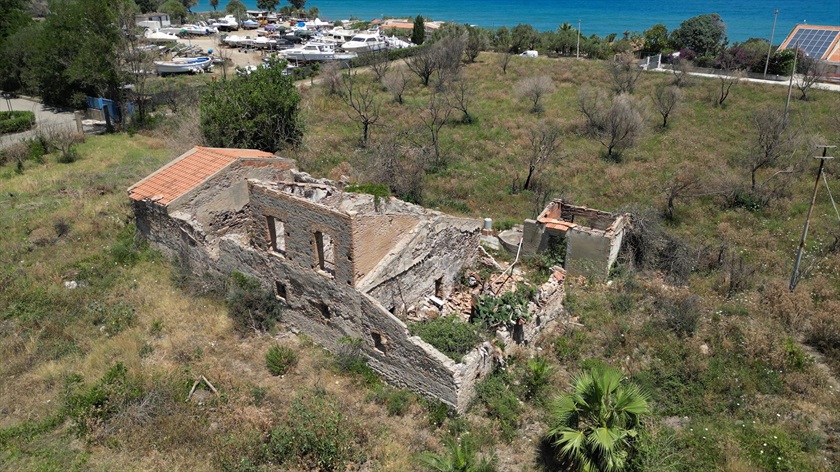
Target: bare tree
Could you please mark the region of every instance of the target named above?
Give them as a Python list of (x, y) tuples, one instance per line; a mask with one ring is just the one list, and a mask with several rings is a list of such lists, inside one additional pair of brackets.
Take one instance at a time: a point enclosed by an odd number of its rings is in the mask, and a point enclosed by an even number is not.
[(604, 116), (609, 107), (609, 103), (610, 99), (604, 90), (588, 87), (582, 87), (579, 93), (578, 109), (583, 114), (586, 119), (586, 130), (588, 134), (593, 135), (600, 131), (605, 120)]
[[(355, 72), (342, 75), (341, 91), (340, 95), (345, 104), (347, 105), (355, 112), (356, 118), (362, 125), (362, 136), (361, 143), (362, 147), (366, 147), (368, 142), (369, 132), (369, 128), (377, 122), (380, 116), (380, 105), (376, 95), (375, 87), (369, 82), (363, 82)], [(353, 113), (348, 113), (351, 119), (353, 119)]]
[(423, 126), (429, 133), (430, 143), (433, 153), (431, 165), (432, 169), (435, 170), (446, 168), (447, 163), (440, 150), (440, 132), (451, 114), (452, 109), (443, 96), (439, 93), (433, 93), (430, 98), (427, 107), (420, 114), (421, 121)]
[(720, 85), (719, 92), (716, 101), (716, 105), (722, 106), (728, 97), (733, 86), (741, 81), (743, 74), (740, 70), (730, 70), (724, 69), (723, 73), (717, 76)]
[(697, 170), (693, 168), (684, 168), (669, 180), (665, 189), (666, 199), (666, 207), (664, 213), (665, 218), (670, 221), (674, 221), (675, 200), (691, 196), (699, 191), (701, 186)]
[(432, 46), (437, 56), (438, 67), (437, 71), (439, 88), (443, 89), (450, 81), (454, 80), (459, 75), (463, 65), (463, 60), (468, 36), (465, 30), (464, 32), (448, 34), (439, 40)]
[(338, 95), (342, 93), (343, 89), (343, 82), (344, 82), (341, 65), (339, 61), (327, 61), (321, 67), (321, 71), (320, 75), (321, 79), (321, 85), (328, 95)]
[(392, 67), (392, 63), (389, 58), (387, 50), (383, 49), (382, 50), (369, 52), (365, 53), (360, 56), (361, 62), (364, 65), (369, 66), (376, 76), (378, 81), (382, 82)]
[(596, 112), (594, 116), (598, 117), (602, 121), (596, 124), (594, 135), (599, 142), (606, 147), (606, 158), (614, 160), (619, 160), (623, 152), (634, 145), (643, 130), (644, 120), (636, 102), (635, 103), (629, 95), (623, 94), (614, 97), (610, 106), (605, 112)]
[(391, 70), (384, 78), (383, 83), (384, 87), (391, 93), (397, 103), (402, 104), (403, 102), (403, 96), (408, 84), (404, 73), (401, 69)]
[(808, 100), (808, 93), (813, 86), (825, 72), (826, 68), (824, 63), (817, 58), (813, 58), (803, 55), (799, 67), (800, 74), (795, 75), (794, 82), (798, 89), (801, 93), (800, 100)]
[(672, 65), (671, 70), (673, 75), (672, 84), (680, 88), (691, 86), (691, 77), (692, 65), (690, 60), (678, 57), (673, 59), (672, 60)]
[(472, 86), (463, 76), (463, 74), (459, 74), (450, 84), (448, 94), (448, 98), (450, 107), (463, 113), (461, 120), (462, 123), (469, 124), (474, 122), (474, 118), (469, 111), (473, 101), (474, 91)]
[(500, 53), (497, 56), (499, 64), (502, 68), (503, 74), (507, 75), (506, 74), (508, 66), (514, 54), (508, 50)]
[(420, 149), (407, 143), (407, 132), (398, 130), (395, 133), (373, 145), (369, 149), (366, 160), (362, 165), (364, 180), (385, 183), (398, 198), (418, 204), (422, 203), (422, 198), (424, 179), (425, 174), (424, 169), (425, 161), (423, 153)]
[(529, 190), (533, 179), (547, 166), (557, 162), (560, 158), (560, 142), (561, 132), (559, 127), (554, 123), (543, 121), (534, 128), (530, 129), (528, 138), (530, 146), (527, 151), (526, 158), (528, 166), (528, 171), (527, 176), (522, 187), (523, 190)]
[(756, 133), (753, 147), (746, 162), (750, 175), (750, 193), (755, 196), (760, 187), (774, 179), (778, 178), (784, 174), (792, 173), (794, 169), (792, 163), (788, 162), (784, 169), (777, 170), (762, 182), (758, 182), (758, 174), (761, 170), (778, 167), (780, 163), (785, 164), (786, 157), (791, 157), (798, 146), (799, 134), (785, 119), (783, 111), (768, 105), (753, 113), (752, 120)]
[(637, 64), (632, 52), (626, 52), (618, 54), (614, 60), (607, 63), (607, 69), (612, 83), (613, 89), (616, 94), (629, 93), (633, 93), (636, 83), (642, 72), (642, 69)]
[(664, 86), (660, 84), (655, 89), (652, 95), (653, 102), (656, 109), (663, 119), (662, 127), (667, 129), (669, 116), (675, 111), (681, 99), (681, 91), (675, 86)]
[(555, 90), (554, 84), (550, 77), (546, 75), (534, 76), (523, 78), (515, 87), (516, 94), (530, 101), (533, 105), (531, 111), (535, 113), (539, 112), (543, 109), (540, 104), (541, 99)]
[(424, 86), (428, 86), (430, 79), (439, 67), (438, 56), (437, 51), (431, 46), (423, 46), (420, 51), (413, 55), (404, 59), (405, 63), (409, 70), (418, 76)]

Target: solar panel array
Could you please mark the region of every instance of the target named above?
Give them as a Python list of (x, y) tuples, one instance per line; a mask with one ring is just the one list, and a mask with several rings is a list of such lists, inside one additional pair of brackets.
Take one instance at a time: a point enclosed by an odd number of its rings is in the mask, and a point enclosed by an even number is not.
[(787, 47), (792, 49), (797, 47), (805, 52), (807, 56), (814, 58), (821, 59), (840, 32), (836, 30), (828, 30), (812, 28), (800, 28), (791, 39)]

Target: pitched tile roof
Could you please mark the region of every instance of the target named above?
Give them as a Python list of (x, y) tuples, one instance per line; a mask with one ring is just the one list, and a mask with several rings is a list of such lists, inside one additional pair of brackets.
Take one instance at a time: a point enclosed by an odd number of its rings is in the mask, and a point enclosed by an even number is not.
[(237, 160), (243, 158), (273, 158), (273, 154), (257, 150), (245, 149), (212, 148), (197, 146), (133, 186), (128, 191), (130, 198), (137, 200), (150, 199), (164, 206), (193, 189), (213, 175)]

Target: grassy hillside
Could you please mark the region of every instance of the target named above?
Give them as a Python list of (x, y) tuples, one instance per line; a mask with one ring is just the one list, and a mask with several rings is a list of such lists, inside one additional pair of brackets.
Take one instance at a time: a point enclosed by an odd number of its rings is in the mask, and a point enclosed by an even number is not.
[[(658, 129), (659, 118), (649, 108), (645, 136), (616, 163), (603, 158), (601, 145), (586, 135), (576, 102), (582, 85), (608, 87), (606, 73), (599, 62), (515, 58), (504, 75), (493, 54), (483, 54), (463, 71), (474, 91), (475, 124), (456, 124), (457, 112), (440, 132), (448, 167), (424, 176), (423, 203), (446, 211), (512, 221), (534, 216), (534, 193), (511, 194), (509, 186), (527, 170), (522, 162), (529, 129), (545, 118), (563, 129), (562, 160), (539, 176), (544, 186), (574, 203), (607, 210), (632, 209), (650, 222), (648, 245), (663, 255), (679, 253), (690, 267), (680, 275), (657, 259), (642, 267), (622, 263), (611, 285), (570, 282), (568, 309), (582, 326), (557, 327), (537, 346), (553, 372), (538, 390), (530, 389), (535, 371), (524, 359), (512, 359), (509, 369), (486, 382), (473, 410), (459, 418), (447, 418), (438, 405), (382, 385), (352, 354), (329, 355), (308, 340), (279, 328), (272, 336), (236, 332), (221, 296), (186, 282), (177, 267), (135, 239), (125, 189), (174, 156), (157, 134), (92, 137), (78, 147), (80, 160), (71, 164), (27, 161), (21, 174), (10, 165), (0, 167), (0, 451), (0, 466), (12, 470), (120, 470), (285, 467), (307, 470), (347, 461), (361, 470), (417, 470), (416, 455), (423, 451), (443, 451), (442, 439), (449, 433), (471, 438), (483, 455), (496, 454), (499, 470), (542, 470), (539, 446), (551, 393), (565, 390), (572, 374), (599, 361), (618, 367), (652, 394), (653, 414), (646, 419), (637, 470), (830, 470), (840, 461), (838, 381), (840, 355), (840, 257), (833, 248), (839, 225), (823, 188), (818, 198), (804, 266), (809, 270), (794, 294), (787, 292), (787, 281), (813, 183), (814, 162), (807, 161), (788, 191), (757, 212), (728, 204), (722, 191), (750, 180), (740, 160), (751, 151), (753, 112), (766, 104), (783, 107), (785, 87), (738, 83), (722, 108), (711, 104), (718, 81), (695, 79), (666, 130)], [(317, 85), (303, 90), (307, 132), (303, 148), (290, 154), (310, 173), (370, 180), (370, 151), (358, 148), (361, 129), (341, 100)], [(398, 141), (411, 148), (426, 141), (417, 127), (431, 91), (413, 82), (400, 106), (381, 90), (382, 116), (372, 132), (371, 147)], [(816, 92), (811, 102), (792, 101), (792, 122), (823, 143), (840, 144), (840, 93)], [(549, 74), (556, 86), (538, 116), (512, 90), (524, 76)], [(659, 221), (669, 180), (683, 171), (701, 177), (702, 186), (677, 202), (675, 221)], [(270, 375), (263, 356), (277, 342), (298, 354), (300, 362), (281, 378)], [(184, 402), (197, 377), (203, 375), (220, 391), (219, 397), (200, 384), (202, 401)], [(644, 98), (669, 75), (645, 73), (635, 95)], [(831, 189), (839, 189), (835, 162), (827, 165)], [(290, 437), (313, 447), (309, 452), (283, 441)], [(317, 417), (318, 429), (303, 419)]]

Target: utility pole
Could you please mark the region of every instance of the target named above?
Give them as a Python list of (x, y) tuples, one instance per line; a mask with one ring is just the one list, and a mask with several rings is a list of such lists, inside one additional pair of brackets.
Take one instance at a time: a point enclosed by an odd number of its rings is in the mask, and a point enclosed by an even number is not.
[(763, 78), (766, 79), (769, 63), (770, 57), (772, 50), (774, 34), (776, 25), (777, 18), (779, 11), (778, 7), (774, 11), (774, 18), (773, 27), (771, 31), (770, 43), (769, 45), (767, 57), (764, 70)]
[(789, 83), (789, 87), (784, 110), (783, 121), (783, 125), (786, 125), (791, 97), (793, 84), (794, 76), (796, 70), (797, 60), (799, 53), (799, 44), (797, 41), (795, 48), (795, 54), (791, 74)]
[(834, 157), (827, 155), (827, 149), (837, 147), (833, 146), (822, 145), (817, 147), (823, 148), (822, 156), (813, 157), (820, 160), (813, 193), (802, 234), (789, 286), (790, 291), (793, 292), (799, 280), (799, 268), (804, 250), (806, 238), (808, 232), (810, 220), (815, 202), (817, 192), (825, 161)]
[(577, 33), (577, 43), (576, 54), (576, 58), (579, 59), (580, 45), (580, 33), (581, 21), (579, 18)]

